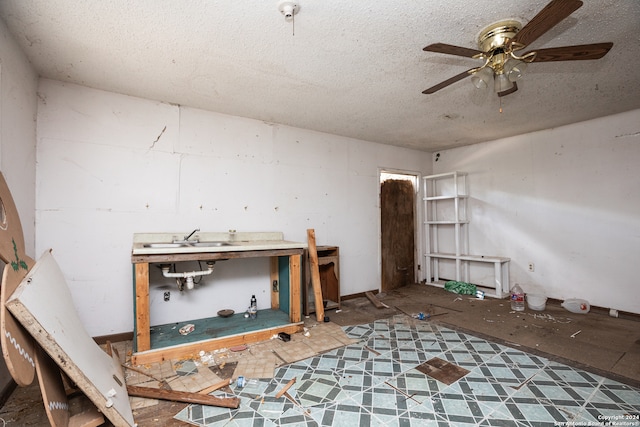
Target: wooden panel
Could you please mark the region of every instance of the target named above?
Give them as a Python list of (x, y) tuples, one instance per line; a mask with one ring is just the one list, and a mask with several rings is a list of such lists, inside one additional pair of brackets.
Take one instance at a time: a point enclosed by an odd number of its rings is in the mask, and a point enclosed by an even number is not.
[(389, 291), (415, 282), (414, 272), (415, 256), (415, 221), (414, 217), (415, 201), (415, 191), (411, 181), (390, 179), (383, 182), (380, 189), (381, 221), (381, 276), (382, 280), (381, 287), (382, 291)]
[(290, 321), (293, 323), (300, 322), (301, 318), (301, 255), (293, 255), (289, 257), (290, 292), (290, 311), (289, 309)]
[(150, 341), (150, 318), (149, 295), (149, 264), (145, 263), (135, 264), (135, 315), (134, 350), (139, 351), (149, 350), (151, 348)]
[(46, 414), (51, 426), (67, 426), (70, 418), (69, 405), (60, 370), (56, 364), (41, 348), (36, 351), (36, 367), (38, 378)]
[(7, 310), (4, 304), (36, 262), (25, 254), (23, 232), (19, 216), (13, 198), (3, 175), (0, 172), (0, 258), (5, 264), (0, 292), (0, 340), (3, 356), (10, 374), (18, 385), (26, 386), (32, 383), (35, 376), (34, 354), (35, 350), (32, 338), (12, 316)]
[[(322, 294), (323, 296), (323, 310), (340, 309), (340, 284), (339, 261), (339, 247), (335, 246), (316, 246)], [(303, 314), (308, 315), (315, 312), (315, 301), (309, 297), (314, 293), (311, 285), (311, 281), (309, 264), (309, 254), (306, 250), (303, 260), (304, 279), (301, 288), (302, 294)]]
[(259, 257), (284, 256), (298, 254), (302, 254), (304, 249), (300, 248), (294, 248), (292, 249), (280, 249), (266, 250), (244, 251), (214, 252), (174, 254), (154, 254), (132, 255), (131, 259), (133, 263), (161, 263), (187, 261), (225, 260), (229, 259), (252, 258)]
[(134, 422), (124, 378), (120, 373), (120, 365), (100, 349), (83, 327), (74, 307), (71, 295), (63, 275), (50, 252), (46, 252), (29, 273), (6, 303), (7, 307), (47, 353), (108, 419), (117, 427), (133, 426)]
[[(4, 269), (2, 278), (0, 304), (0, 341), (2, 344), (2, 350), (9, 372), (18, 385), (22, 386), (26, 386), (32, 383), (35, 376), (35, 366), (34, 359), (35, 347), (32, 338), (8, 311), (5, 305), (7, 299), (13, 293), (28, 271), (21, 269), (14, 270), (8, 263)], [(29, 266), (34, 262), (29, 258)]]

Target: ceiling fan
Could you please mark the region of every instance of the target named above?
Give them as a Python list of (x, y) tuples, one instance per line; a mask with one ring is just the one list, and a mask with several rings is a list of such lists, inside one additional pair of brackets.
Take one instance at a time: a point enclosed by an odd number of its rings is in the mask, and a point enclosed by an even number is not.
[(520, 55), (516, 53), (524, 49), (584, 4), (579, 0), (552, 0), (530, 21), (523, 27), (520, 22), (512, 20), (499, 21), (483, 29), (478, 38), (479, 50), (442, 43), (437, 43), (426, 46), (423, 50), (428, 51), (485, 60), (482, 66), (472, 68), (431, 87), (423, 91), (424, 94), (431, 94), (471, 75), (473, 84), (478, 88), (486, 88), (493, 78), (495, 91), (500, 98), (518, 90), (516, 81), (520, 78), (529, 63), (540, 62), (582, 60), (600, 59), (612, 48), (613, 42), (566, 46), (534, 50)]

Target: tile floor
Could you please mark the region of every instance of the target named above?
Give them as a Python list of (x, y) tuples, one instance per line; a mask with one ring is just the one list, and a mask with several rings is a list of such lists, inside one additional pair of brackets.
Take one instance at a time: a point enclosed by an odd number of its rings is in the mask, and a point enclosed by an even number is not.
[[(241, 398), (241, 406), (237, 410), (191, 405), (177, 414), (175, 418), (197, 426), (438, 426), (517, 426), (606, 425), (607, 420), (616, 425), (640, 426), (640, 390), (594, 374), (450, 329), (431, 322), (419, 322), (404, 314), (368, 324), (344, 327), (345, 334), (355, 342), (309, 358), (275, 368), (273, 377), (261, 379), (243, 388), (232, 385), (233, 395)], [(468, 373), (449, 385), (428, 376), (415, 368), (433, 358), (438, 358), (464, 368)], [(283, 397), (276, 399), (275, 395), (294, 377), (296, 382)], [(181, 368), (181, 379), (189, 378), (189, 366)], [(213, 394), (222, 397), (229, 395), (219, 390)]]

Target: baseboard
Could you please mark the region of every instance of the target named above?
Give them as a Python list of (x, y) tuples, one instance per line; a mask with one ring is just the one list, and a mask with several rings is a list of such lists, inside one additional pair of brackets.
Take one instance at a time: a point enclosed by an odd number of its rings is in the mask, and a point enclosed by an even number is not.
[(104, 345), (107, 341), (112, 343), (124, 341), (133, 340), (133, 332), (123, 332), (123, 333), (93, 337), (93, 340), (99, 345)]
[(374, 294), (374, 295), (379, 293), (379, 290), (375, 289), (377, 290), (372, 290), (353, 294), (345, 295), (340, 296), (340, 300), (342, 301), (359, 298), (362, 297), (362, 298), (366, 298), (366, 292), (370, 292)]

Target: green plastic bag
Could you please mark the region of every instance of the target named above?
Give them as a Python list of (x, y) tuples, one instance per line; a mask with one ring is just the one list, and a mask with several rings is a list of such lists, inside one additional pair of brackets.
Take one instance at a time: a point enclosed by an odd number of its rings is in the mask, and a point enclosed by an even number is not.
[(472, 283), (453, 281), (447, 281), (444, 286), (445, 290), (458, 294), (467, 295), (476, 295), (476, 285), (470, 284)]

